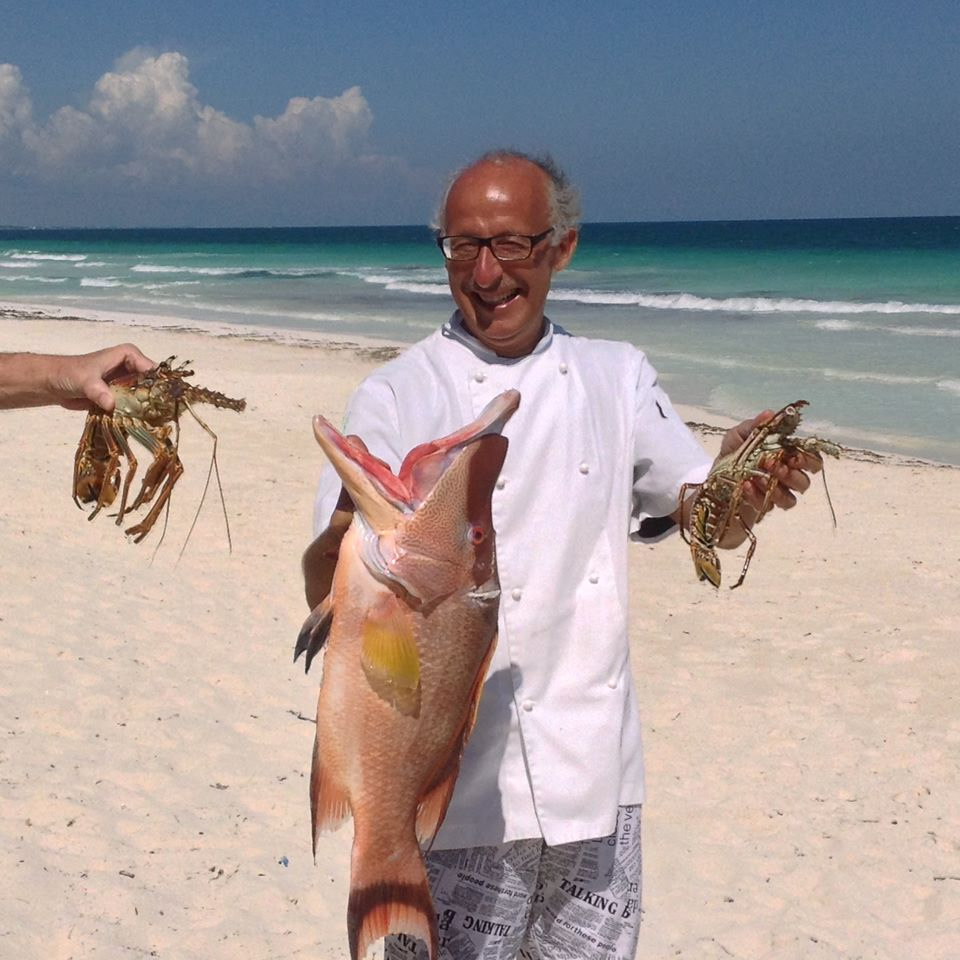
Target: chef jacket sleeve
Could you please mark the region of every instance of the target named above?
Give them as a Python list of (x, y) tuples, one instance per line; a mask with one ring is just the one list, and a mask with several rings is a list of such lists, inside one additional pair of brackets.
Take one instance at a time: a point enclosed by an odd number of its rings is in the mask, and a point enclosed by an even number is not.
[(658, 540), (676, 527), (668, 516), (677, 508), (680, 489), (684, 483), (700, 483), (706, 476), (712, 461), (701, 444), (674, 409), (666, 393), (659, 384), (656, 371), (644, 355), (641, 360), (636, 383), (636, 411), (634, 437), (634, 466), (630, 533), (632, 538), (647, 541)]

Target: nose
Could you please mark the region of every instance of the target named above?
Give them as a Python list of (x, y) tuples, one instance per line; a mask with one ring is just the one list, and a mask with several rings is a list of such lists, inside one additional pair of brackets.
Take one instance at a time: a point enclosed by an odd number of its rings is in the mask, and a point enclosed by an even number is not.
[(478, 256), (473, 265), (472, 278), (475, 286), (482, 289), (490, 289), (496, 287), (500, 280), (503, 272), (500, 262), (493, 254), (491, 249), (485, 246), (480, 249)]

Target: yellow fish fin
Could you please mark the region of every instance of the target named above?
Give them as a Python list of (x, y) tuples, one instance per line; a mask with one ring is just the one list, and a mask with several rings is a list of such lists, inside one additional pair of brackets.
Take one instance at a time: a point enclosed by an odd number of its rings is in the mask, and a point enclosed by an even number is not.
[(395, 610), (387, 612), (374, 611), (367, 615), (361, 629), (361, 664), (372, 689), (405, 716), (418, 716), (420, 707), (420, 663), (416, 640), (408, 619)]

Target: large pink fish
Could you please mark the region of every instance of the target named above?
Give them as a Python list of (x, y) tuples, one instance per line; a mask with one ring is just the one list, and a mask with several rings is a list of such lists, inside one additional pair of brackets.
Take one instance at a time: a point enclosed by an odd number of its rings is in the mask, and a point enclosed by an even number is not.
[[(491, 495), (508, 447), (499, 431), (518, 406), (519, 393), (509, 390), (490, 402), (477, 420), (452, 435), (412, 449), (395, 477), (385, 464), (342, 436), (321, 416), (313, 419), (316, 438), (336, 469), (357, 511), (339, 546), (330, 592), (311, 612), (298, 639), (295, 657), (306, 651), (306, 667), (325, 644), (310, 790), (314, 845), (319, 830), (335, 826), (352, 814), (355, 823), (347, 926), (352, 959), (363, 956), (372, 943), (389, 933), (406, 933), (426, 941), (432, 958), (437, 954), (437, 925), (420, 846), (431, 841), (442, 821), (451, 798), (464, 746), (473, 726), (483, 682), (495, 642), (499, 594), (491, 513)], [(327, 531), (316, 540), (331, 563), (338, 534)], [(313, 582), (306, 562), (308, 596), (319, 600), (328, 587)]]

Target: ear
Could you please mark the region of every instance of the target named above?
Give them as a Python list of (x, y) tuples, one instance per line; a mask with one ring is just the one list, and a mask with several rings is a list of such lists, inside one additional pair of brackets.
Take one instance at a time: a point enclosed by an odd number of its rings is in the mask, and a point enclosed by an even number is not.
[(563, 270), (570, 262), (576, 250), (579, 237), (579, 231), (574, 228), (568, 230), (560, 242), (553, 247), (553, 271)]

